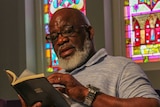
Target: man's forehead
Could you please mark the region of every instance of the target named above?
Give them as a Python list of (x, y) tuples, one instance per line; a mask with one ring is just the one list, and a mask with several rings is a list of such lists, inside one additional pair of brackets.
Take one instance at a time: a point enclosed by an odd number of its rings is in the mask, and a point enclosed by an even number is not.
[(57, 16), (51, 23), (52, 27), (58, 27), (58, 28), (68, 25), (76, 25), (80, 22), (73, 23), (75, 22), (74, 19), (70, 18), (63, 17), (61, 16)]
[(58, 18), (57, 16), (53, 22), (54, 26), (60, 26), (63, 22), (64, 24), (64, 21), (61, 16), (58, 16)]
[(52, 30), (55, 29), (63, 28), (63, 26), (70, 25), (75, 26), (80, 25), (85, 23), (85, 21), (82, 15), (78, 13), (79, 14), (73, 13), (75, 12), (71, 13), (73, 12), (65, 13), (67, 12), (63, 13), (62, 12), (62, 11), (59, 12), (54, 14), (52, 18), (50, 23), (50, 27)]

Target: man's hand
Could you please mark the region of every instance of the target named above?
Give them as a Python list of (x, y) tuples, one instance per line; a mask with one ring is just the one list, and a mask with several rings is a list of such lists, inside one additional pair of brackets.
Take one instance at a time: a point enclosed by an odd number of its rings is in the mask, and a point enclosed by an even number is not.
[(85, 98), (85, 97), (88, 93), (88, 89), (85, 87), (79, 82), (71, 75), (69, 74), (55, 73), (47, 77), (48, 81), (52, 84), (55, 84), (64, 85), (64, 86), (63, 90), (62, 87), (57, 88), (62, 92), (66, 93), (69, 97), (79, 102), (83, 102)]
[[(30, 107), (28, 106), (27, 105), (20, 95), (17, 96), (19, 97), (22, 107)], [(42, 106), (41, 102), (38, 102), (36, 103), (31, 107), (42, 107)]]

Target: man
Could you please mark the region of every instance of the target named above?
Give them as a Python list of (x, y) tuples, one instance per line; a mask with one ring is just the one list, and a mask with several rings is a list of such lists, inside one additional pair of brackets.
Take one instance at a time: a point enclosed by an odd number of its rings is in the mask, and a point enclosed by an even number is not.
[[(147, 77), (139, 66), (129, 59), (122, 57), (115, 57), (108, 55), (105, 49), (101, 49), (98, 51), (95, 50), (93, 42), (94, 32), (93, 28), (91, 27), (90, 23), (85, 15), (78, 10), (70, 8), (64, 8), (55, 12), (55, 13), (51, 19), (49, 27), (50, 27), (50, 34), (47, 38), (47, 40), (51, 41), (53, 45), (55, 51), (59, 59), (60, 66), (67, 71), (62, 73), (61, 72), (55, 73), (49, 76), (48, 75), (48, 79), (51, 84), (57, 84), (64, 85), (65, 88), (58, 87), (58, 89), (70, 97), (71, 107), (85, 107), (89, 106), (96, 107), (160, 107), (159, 101), (159, 97), (151, 86)], [(41, 107), (41, 103), (39, 102), (32, 106), (35, 107)], [(23, 107), (26, 107), (23, 101)]]

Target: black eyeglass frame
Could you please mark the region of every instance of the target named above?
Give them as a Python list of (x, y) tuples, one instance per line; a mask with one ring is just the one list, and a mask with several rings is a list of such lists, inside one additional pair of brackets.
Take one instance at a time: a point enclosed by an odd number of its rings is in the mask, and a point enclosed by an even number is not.
[(80, 25), (80, 27), (78, 28), (79, 27), (75, 28), (75, 26), (71, 25), (66, 25), (65, 28), (62, 29), (68, 29), (70, 30), (66, 30), (59, 32), (54, 32), (50, 34), (47, 35), (46, 38), (47, 41), (54, 44), (58, 38), (59, 36), (60, 35), (64, 37), (73, 37), (76, 35), (73, 36), (73, 33), (78, 32), (81, 30), (80, 28), (85, 28), (87, 31), (88, 32), (91, 27), (87, 25)]

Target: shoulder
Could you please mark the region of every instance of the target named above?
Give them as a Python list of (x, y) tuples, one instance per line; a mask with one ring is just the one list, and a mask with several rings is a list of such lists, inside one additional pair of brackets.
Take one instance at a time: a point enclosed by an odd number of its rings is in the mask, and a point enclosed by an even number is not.
[(97, 52), (94, 56), (96, 57), (94, 58), (100, 58), (98, 59), (103, 58), (101, 59), (105, 58), (104, 59), (108, 61), (106, 62), (112, 62), (117, 63), (121, 62), (122, 64), (127, 63), (134, 63), (132, 60), (126, 57), (122, 56), (117, 56), (109, 55), (106, 50), (107, 49), (103, 48), (98, 51)]
[(136, 69), (139, 68), (139, 65), (135, 63), (135, 62), (130, 59), (123, 56), (116, 56), (108, 55), (107, 51), (103, 48), (98, 51), (97, 52), (88, 62), (87, 65), (91, 66), (92, 64), (92, 68), (94, 66), (100, 68), (110, 70), (112, 70), (116, 72), (123, 72), (124, 69), (130, 67), (128, 68), (132, 68), (132, 67)]

